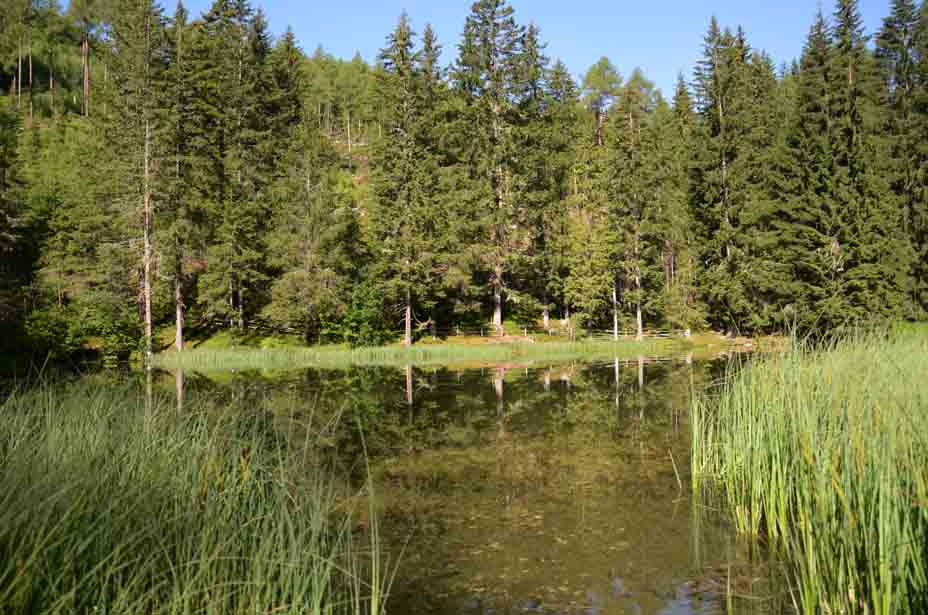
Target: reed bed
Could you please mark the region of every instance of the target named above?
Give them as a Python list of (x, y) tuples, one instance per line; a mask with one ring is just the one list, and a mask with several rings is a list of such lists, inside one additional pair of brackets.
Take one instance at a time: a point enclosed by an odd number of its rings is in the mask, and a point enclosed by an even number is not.
[(708, 488), (720, 494), (740, 531), (770, 540), (771, 547), (784, 555), (796, 609), (803, 613), (891, 615), (928, 612), (928, 349), (928, 336), (898, 331), (890, 334), (858, 336), (817, 349), (797, 345), (785, 353), (759, 359), (727, 380), (717, 395), (694, 403), (693, 438), (693, 490)]
[(257, 412), (188, 402), (181, 417), (166, 399), (147, 402), (140, 384), (84, 382), (15, 393), (0, 404), (0, 613), (9, 614), (276, 614), (381, 614), (385, 590), (377, 543), (352, 544), (352, 514), (339, 507), (333, 483), (312, 461), (309, 444), (295, 445)]
[(464, 345), (452, 344), (349, 349), (340, 347), (212, 350), (186, 350), (182, 353), (167, 352), (156, 355), (157, 366), (165, 369), (220, 370), (240, 370), (322, 368), (336, 369), (367, 366), (446, 366), (540, 361), (559, 362), (584, 359), (629, 358), (671, 353), (686, 346), (683, 340), (654, 339), (641, 341), (587, 341), (535, 344), (529, 343)]

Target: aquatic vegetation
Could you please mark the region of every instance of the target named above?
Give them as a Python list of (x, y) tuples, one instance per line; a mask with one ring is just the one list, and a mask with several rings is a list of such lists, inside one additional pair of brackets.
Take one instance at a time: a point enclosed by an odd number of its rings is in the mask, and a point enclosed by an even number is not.
[(703, 399), (695, 404), (693, 420), (693, 487), (718, 487), (740, 531), (767, 538), (786, 555), (793, 583), (796, 608), (804, 613), (924, 613), (928, 603), (928, 411), (928, 337), (910, 329), (887, 334), (860, 336), (817, 350), (798, 345), (785, 353), (760, 359), (724, 384), (715, 399)]
[(314, 461), (311, 446), (284, 433), (256, 409), (210, 406), (208, 400), (189, 399), (181, 415), (166, 398), (148, 402), (139, 384), (105, 382), (95, 379), (15, 393), (0, 404), (0, 613), (102, 613), (113, 614), (222, 613), (381, 614), (385, 587), (375, 520), (371, 521), (371, 544), (353, 544), (354, 518), (340, 503), (332, 479)]
[(342, 368), (364, 366), (397, 366), (412, 365), (421, 366), (452, 365), (469, 366), (509, 362), (532, 361), (558, 362), (562, 361), (621, 358), (667, 354), (687, 348), (687, 341), (680, 339), (651, 339), (643, 341), (586, 341), (534, 344), (530, 343), (463, 345), (456, 344), (403, 346), (352, 349), (340, 347), (209, 350), (186, 350), (182, 353), (168, 352), (158, 355), (155, 360), (159, 367), (170, 369), (177, 368), (200, 370), (330, 368)]

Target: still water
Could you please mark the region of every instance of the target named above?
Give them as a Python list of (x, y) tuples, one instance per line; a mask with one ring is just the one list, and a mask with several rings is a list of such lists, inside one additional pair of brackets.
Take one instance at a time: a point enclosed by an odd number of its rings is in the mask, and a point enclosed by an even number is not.
[[(358, 485), (370, 476), (376, 497), (379, 526), (393, 579), (387, 611), (401, 615), (501, 615), (520, 613), (597, 615), (655, 613), (669, 615), (773, 612), (768, 570), (757, 553), (702, 501), (697, 505), (690, 490), (690, 396), (709, 392), (731, 366), (726, 359), (698, 361), (684, 357), (552, 366), (506, 365), (469, 369), (368, 368), (343, 371), (310, 370), (283, 374), (186, 374), (186, 387), (206, 382), (239, 397), (251, 395), (282, 397), (320, 419), (326, 445)], [(362, 530), (371, 522), (364, 517), (358, 522)]]

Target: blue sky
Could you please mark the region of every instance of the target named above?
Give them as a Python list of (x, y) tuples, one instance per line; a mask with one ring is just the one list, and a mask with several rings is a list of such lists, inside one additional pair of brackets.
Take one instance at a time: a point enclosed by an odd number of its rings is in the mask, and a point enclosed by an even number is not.
[[(549, 56), (561, 58), (575, 75), (580, 75), (601, 56), (608, 55), (625, 76), (638, 66), (667, 93), (671, 92), (678, 72), (682, 70), (689, 77), (693, 65), (699, 56), (702, 38), (711, 15), (715, 14), (723, 25), (744, 26), (752, 45), (770, 51), (777, 63), (798, 57), (819, 3), (814, 0), (716, 0), (709, 2), (686, 0), (636, 0), (625, 2), (614, 0), (510, 0), (520, 23), (534, 22), (541, 28)], [(353, 0), (338, 2), (327, 0), (251, 0), (263, 8), (276, 35), (290, 25), (305, 51), (312, 52), (320, 43), (328, 52), (341, 57), (351, 57), (358, 50), (367, 61), (373, 61), (387, 34), (402, 11), (407, 10), (418, 32), (427, 21), (432, 24), (445, 47), (443, 63), (450, 63), (456, 55), (455, 45), (470, 7), (470, 0)], [(890, 0), (861, 0), (860, 5), (869, 33), (875, 32), (888, 12)], [(184, 0), (191, 12), (197, 15), (209, 6), (211, 0)], [(830, 14), (834, 0), (822, 0), (823, 9)], [(173, 9), (173, 0), (164, 0), (167, 5)]]

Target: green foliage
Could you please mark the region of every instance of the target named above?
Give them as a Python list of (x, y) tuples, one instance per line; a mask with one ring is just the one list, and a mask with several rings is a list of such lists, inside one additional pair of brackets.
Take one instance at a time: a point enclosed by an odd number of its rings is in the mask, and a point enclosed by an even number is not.
[[(55, 332), (67, 332), (59, 357), (81, 344), (123, 355), (139, 339), (139, 306), (144, 305), (142, 230), (144, 186), (149, 186), (153, 213), (152, 308), (156, 326), (201, 329), (267, 327), (314, 342), (335, 339), (367, 344), (384, 340), (379, 331), (396, 330), (395, 309), (408, 307), (410, 330), (503, 323), (505, 313), (527, 323), (572, 314), (592, 332), (617, 327), (721, 328), (752, 333), (835, 328), (863, 321), (923, 317), (928, 303), (928, 177), (928, 10), (910, 0), (895, 0), (872, 49), (854, 0), (841, 0), (831, 22), (819, 15), (799, 62), (781, 70), (739, 30), (711, 22), (691, 91), (682, 78), (669, 105), (640, 70), (623, 79), (608, 58), (601, 58), (577, 85), (564, 64), (552, 59), (537, 26), (520, 24), (507, 1), (473, 2), (450, 70), (441, 68), (441, 45), (428, 25), (418, 37), (405, 15), (389, 36), (377, 64), (301, 50), (292, 31), (273, 38), (264, 15), (245, 0), (215, 0), (202, 16), (190, 17), (180, 4), (169, 19), (158, 2), (73, 2), (64, 13), (56, 4), (15, 1), (0, 9), (0, 88), (8, 89), (0, 110), (0, 318), (21, 334), (29, 321), (37, 351), (48, 352)], [(383, 294), (377, 311), (354, 294), (374, 281)], [(32, 80), (19, 74), (20, 59), (34, 67)]]
[(327, 329), (328, 336), (335, 336), (353, 347), (373, 347), (380, 346), (396, 338), (397, 328), (388, 318), (386, 312), (386, 295), (382, 285), (374, 281), (362, 282), (356, 284), (350, 293), (349, 303), (343, 315), (338, 321), (336, 327)]

